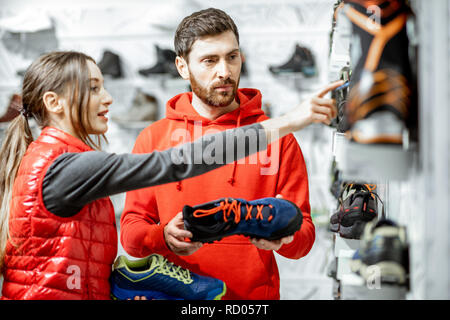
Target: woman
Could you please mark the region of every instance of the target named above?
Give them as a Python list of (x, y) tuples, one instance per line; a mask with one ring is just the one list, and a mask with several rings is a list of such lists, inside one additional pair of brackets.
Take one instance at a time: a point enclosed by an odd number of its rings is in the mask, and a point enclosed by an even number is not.
[[(237, 156), (233, 159), (225, 156), (226, 150), (234, 150), (234, 143), (230, 144), (226, 139), (227, 131), (176, 148), (144, 155), (110, 154), (99, 151), (101, 139), (107, 130), (107, 112), (113, 100), (103, 85), (103, 77), (93, 58), (77, 52), (52, 52), (37, 59), (27, 70), (23, 80), (22, 97), (23, 105), (22, 114), (13, 120), (6, 133), (0, 155), (0, 192), (2, 196), (0, 211), (0, 265), (4, 278), (2, 294), (4, 299), (109, 299), (110, 289), (108, 280), (117, 250), (117, 234), (113, 207), (108, 195), (180, 180), (201, 174), (225, 164), (209, 164), (211, 159), (205, 159), (201, 165), (194, 164), (194, 150), (205, 150), (217, 141), (227, 141), (220, 148), (216, 148), (215, 160), (221, 152), (225, 160), (240, 160)], [(242, 141), (238, 138), (253, 130), (264, 134), (258, 134), (258, 148), (252, 152), (247, 138), (244, 157), (264, 149), (272, 141), (313, 122), (328, 123), (335, 115), (335, 110), (330, 99), (315, 100), (311, 99), (285, 116), (228, 132), (233, 134), (234, 141)], [(33, 117), (42, 129), (40, 136), (34, 142), (28, 122), (28, 117)], [(320, 93), (319, 97), (342, 83), (337, 82)]]

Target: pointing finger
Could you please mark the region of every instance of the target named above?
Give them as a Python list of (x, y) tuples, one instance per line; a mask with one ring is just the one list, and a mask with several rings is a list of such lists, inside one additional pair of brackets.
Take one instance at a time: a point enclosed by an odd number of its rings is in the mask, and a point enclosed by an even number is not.
[(344, 84), (345, 82), (344, 80), (340, 80), (329, 84), (322, 90), (316, 95), (321, 98), (327, 94), (328, 92), (333, 90)]

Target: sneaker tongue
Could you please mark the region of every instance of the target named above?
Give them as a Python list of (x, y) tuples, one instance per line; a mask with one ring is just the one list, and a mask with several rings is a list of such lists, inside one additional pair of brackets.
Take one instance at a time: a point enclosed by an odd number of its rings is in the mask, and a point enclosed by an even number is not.
[(154, 254), (149, 257), (149, 261), (148, 261), (150, 269), (151, 270), (160, 265), (160, 262), (162, 257), (158, 255)]

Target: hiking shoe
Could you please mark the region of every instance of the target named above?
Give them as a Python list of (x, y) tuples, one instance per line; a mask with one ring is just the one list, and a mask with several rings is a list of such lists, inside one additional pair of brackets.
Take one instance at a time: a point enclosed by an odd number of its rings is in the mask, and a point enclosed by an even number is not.
[[(408, 132), (410, 137), (415, 137), (417, 129), (417, 85), (413, 70), (413, 63), (410, 58), (411, 46), (407, 29), (407, 21), (414, 18), (411, 10), (405, 1), (395, 0), (386, 1), (380, 0), (372, 1), (363, 1), (349, 0), (343, 5), (344, 13), (352, 23), (352, 47), (355, 54), (350, 89), (345, 107), (345, 118), (344, 129), (348, 138), (356, 143), (367, 144), (381, 144), (402, 145), (404, 133)], [(372, 4), (379, 5), (379, 21), (375, 22), (368, 8)]]
[(279, 66), (269, 66), (269, 70), (272, 74), (277, 75), (285, 73), (303, 73), (307, 77), (311, 77), (316, 75), (317, 71), (314, 57), (309, 49), (296, 44), (295, 50), (293, 54), (289, 60), (285, 63)]
[(226, 286), (224, 282), (218, 279), (199, 275), (175, 265), (160, 255), (153, 254), (145, 258), (137, 260), (129, 260), (124, 256), (120, 256), (116, 259), (110, 279), (112, 299), (119, 300), (133, 299), (137, 296), (144, 296), (148, 299), (179, 300), (220, 300), (222, 296), (226, 294)]
[(144, 69), (137, 70), (140, 74), (146, 77), (150, 77), (156, 75), (168, 74), (172, 77), (178, 77), (179, 75), (178, 71), (175, 64), (176, 54), (173, 50), (169, 49), (163, 49), (156, 45), (155, 45), (157, 60), (155, 64), (151, 67)]
[(349, 239), (359, 239), (363, 231), (365, 224), (377, 217), (377, 194), (372, 191), (377, 187), (374, 185), (350, 183), (345, 186), (339, 198), (339, 205), (338, 209), (330, 218), (330, 230), (339, 234), (341, 237)]
[(195, 206), (185, 206), (183, 209), (183, 215), (185, 228), (193, 233), (192, 241), (209, 242), (222, 239), (224, 237), (238, 234), (248, 236), (255, 238), (261, 238), (269, 240), (276, 240), (293, 234), (300, 229), (303, 217), (299, 208), (293, 203), (287, 200), (269, 197), (251, 201), (247, 201), (242, 199), (224, 198)]
[(99, 67), (103, 75), (107, 76), (107, 75), (112, 77), (113, 78), (123, 78), (122, 64), (119, 55), (116, 54), (108, 50), (105, 50), (102, 57), (100, 62), (98, 63), (98, 67)]
[(409, 269), (409, 250), (406, 237), (406, 229), (397, 225), (396, 223), (388, 219), (382, 219), (376, 222), (371, 222), (367, 224), (364, 230), (363, 240), (360, 249), (356, 251), (350, 263), (351, 270), (356, 273), (360, 274), (366, 281), (376, 276), (380, 277), (380, 282), (383, 283), (403, 285), (407, 285)]

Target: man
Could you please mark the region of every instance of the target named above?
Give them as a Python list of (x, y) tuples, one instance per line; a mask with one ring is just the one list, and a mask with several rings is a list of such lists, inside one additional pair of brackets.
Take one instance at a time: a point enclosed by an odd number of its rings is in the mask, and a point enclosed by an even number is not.
[[(223, 280), (227, 286), (227, 293), (223, 299), (279, 299), (279, 275), (273, 250), (287, 258), (298, 259), (309, 253), (315, 239), (315, 230), (310, 214), (307, 173), (302, 153), (294, 137), (290, 134), (269, 146), (267, 154), (258, 154), (258, 161), (239, 161), (198, 177), (175, 183), (128, 192), (125, 207), (121, 220), (121, 241), (125, 250), (132, 256), (141, 257), (154, 253), (162, 254), (175, 263), (194, 272)], [(194, 13), (183, 19), (177, 29), (175, 37), (176, 65), (182, 78), (190, 81), (192, 92), (179, 94), (168, 101), (166, 109), (166, 117), (143, 130), (137, 139), (133, 152), (143, 153), (166, 149), (215, 131), (220, 131), (262, 121), (267, 118), (261, 108), (261, 93), (255, 89), (238, 89), (241, 68), (243, 58), (240, 53), (238, 31), (232, 19), (223, 11), (211, 8)], [(183, 228), (182, 209), (184, 205), (195, 205), (225, 197), (234, 197), (248, 200), (279, 196), (294, 202), (301, 210), (304, 219), (301, 228), (295, 235), (274, 241), (252, 239), (242, 236), (230, 236), (211, 244), (202, 244), (185, 240), (193, 235)], [(322, 98), (323, 94), (311, 99), (311, 104), (331, 106), (332, 100)]]

